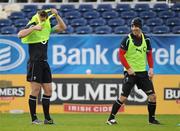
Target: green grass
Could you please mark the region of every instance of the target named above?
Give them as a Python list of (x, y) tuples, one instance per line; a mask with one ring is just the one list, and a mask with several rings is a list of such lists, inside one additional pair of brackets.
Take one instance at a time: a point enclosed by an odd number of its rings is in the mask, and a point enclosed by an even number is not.
[[(145, 115), (118, 115), (117, 117), (118, 125), (110, 126), (106, 125), (105, 122), (108, 116), (107, 114), (53, 114), (52, 116), (56, 124), (54, 125), (33, 125), (31, 124), (29, 114), (0, 114), (0, 131), (180, 131), (180, 126), (177, 126), (178, 123), (180, 123), (180, 115), (158, 115), (157, 117), (159, 121), (163, 124), (161, 125), (148, 125), (147, 122), (147, 116)], [(42, 114), (38, 114), (39, 118), (43, 120), (43, 116)]]

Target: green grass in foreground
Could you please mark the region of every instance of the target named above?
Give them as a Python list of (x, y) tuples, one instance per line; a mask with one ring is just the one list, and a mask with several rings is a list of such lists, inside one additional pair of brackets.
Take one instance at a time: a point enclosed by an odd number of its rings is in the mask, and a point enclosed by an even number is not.
[[(0, 131), (180, 131), (180, 126), (177, 126), (178, 123), (180, 123), (180, 115), (159, 115), (157, 116), (158, 120), (163, 124), (161, 125), (148, 125), (147, 120), (147, 116), (145, 115), (117, 115), (117, 119), (118, 123), (117, 125), (110, 126), (105, 124), (105, 122), (108, 116), (108, 114), (53, 114), (52, 116), (56, 124), (54, 125), (32, 125), (30, 121), (30, 117), (29, 114), (0, 114)], [(39, 119), (43, 120), (43, 115), (38, 113)]]

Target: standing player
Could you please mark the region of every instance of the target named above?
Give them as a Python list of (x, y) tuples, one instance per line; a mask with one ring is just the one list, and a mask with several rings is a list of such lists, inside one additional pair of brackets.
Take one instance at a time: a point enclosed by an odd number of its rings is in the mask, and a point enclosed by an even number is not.
[[(32, 120), (32, 124), (41, 124), (41, 121), (37, 119), (36, 112), (36, 100), (42, 86), (44, 92), (42, 100), (42, 101), (44, 116), (45, 117), (44, 124), (52, 124), (54, 123), (50, 116), (49, 111), (50, 99), (52, 91), (52, 84), (51, 86), (52, 78), (50, 68), (48, 63), (47, 62), (47, 53), (48, 43), (49, 37), (51, 32), (58, 32), (62, 31), (66, 29), (66, 25), (58, 14), (57, 10), (55, 9), (52, 9), (48, 10), (42, 10), (38, 11), (36, 15), (34, 15), (25, 28), (26, 29), (22, 29), (18, 34), (18, 37), (21, 38), (23, 43), (27, 43), (29, 48), (29, 58), (30, 56), (27, 66), (27, 81), (30, 82), (31, 89), (31, 93), (29, 97), (29, 107)], [(48, 12), (51, 12), (55, 17), (57, 21), (57, 25), (53, 27), (51, 27), (50, 18), (53, 16), (48, 16)]]
[[(138, 88), (143, 90), (148, 96), (148, 104), (149, 120), (149, 124), (161, 124), (155, 119), (156, 101), (156, 97), (152, 81), (151, 81), (153, 77), (153, 62), (152, 51), (150, 41), (150, 39), (142, 33), (142, 23), (141, 19), (137, 18), (134, 18), (131, 23), (131, 27), (132, 33), (131, 33), (122, 41), (119, 52), (119, 58), (121, 62), (125, 69), (124, 73), (124, 77), (122, 91), (121, 95), (118, 100), (116, 100), (112, 107), (112, 110), (110, 115), (107, 121), (107, 124), (112, 125), (117, 123), (115, 119), (115, 116), (121, 106), (126, 100), (135, 84), (139, 87)], [(147, 59), (149, 67), (149, 71), (147, 73), (146, 68), (146, 59)]]

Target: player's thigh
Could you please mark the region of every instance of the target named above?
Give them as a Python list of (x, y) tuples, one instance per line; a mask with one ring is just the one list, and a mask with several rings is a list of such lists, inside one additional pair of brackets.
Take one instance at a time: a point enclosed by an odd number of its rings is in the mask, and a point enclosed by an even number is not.
[(41, 67), (41, 64), (37, 62), (28, 62), (27, 67), (27, 81), (32, 82), (42, 83), (42, 76), (43, 74), (42, 73), (43, 71)]
[(125, 97), (128, 97), (131, 91), (135, 84), (136, 78), (135, 76), (131, 75), (130, 76), (127, 72), (126, 74), (125, 72), (123, 82), (122, 91), (121, 95)]
[(42, 83), (51, 83), (52, 81), (52, 76), (50, 68), (48, 63), (46, 61), (43, 65), (43, 74)]
[(146, 76), (144, 77), (139, 77), (137, 81), (137, 83), (136, 83), (138, 88), (143, 90), (146, 94), (147, 95), (149, 96), (150, 95), (155, 93), (154, 88), (154, 86), (152, 82), (149, 78), (150, 77)]

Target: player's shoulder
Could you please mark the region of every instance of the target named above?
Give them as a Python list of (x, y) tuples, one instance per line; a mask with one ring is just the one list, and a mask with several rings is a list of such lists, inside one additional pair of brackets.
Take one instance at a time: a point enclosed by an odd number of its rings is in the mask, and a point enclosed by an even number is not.
[(150, 39), (149, 35), (145, 34), (144, 35), (145, 40), (146, 39)]

